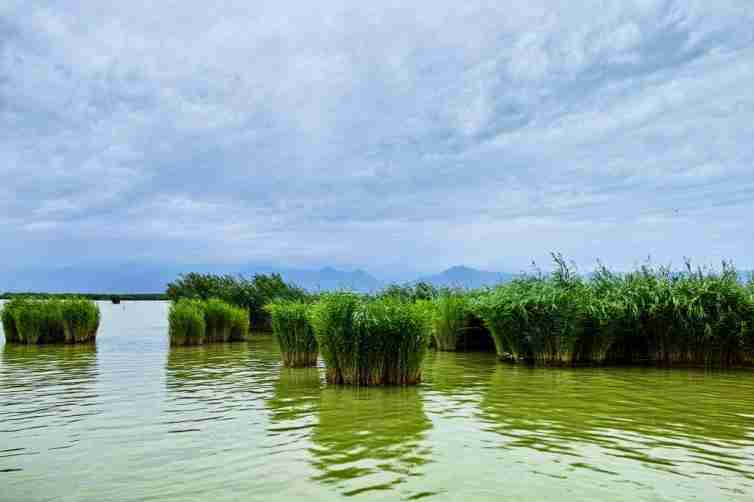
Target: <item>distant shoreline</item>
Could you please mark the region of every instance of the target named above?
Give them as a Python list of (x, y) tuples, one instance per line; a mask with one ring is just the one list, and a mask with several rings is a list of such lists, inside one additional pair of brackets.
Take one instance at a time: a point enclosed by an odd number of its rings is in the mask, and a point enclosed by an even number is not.
[(32, 292), (5, 292), (0, 295), (0, 300), (8, 300), (14, 297), (64, 297), (69, 297), (73, 296), (80, 297), (92, 300), (109, 301), (117, 300), (124, 301), (156, 301), (169, 299), (165, 293), (133, 293), (129, 294), (113, 293), (54, 293)]

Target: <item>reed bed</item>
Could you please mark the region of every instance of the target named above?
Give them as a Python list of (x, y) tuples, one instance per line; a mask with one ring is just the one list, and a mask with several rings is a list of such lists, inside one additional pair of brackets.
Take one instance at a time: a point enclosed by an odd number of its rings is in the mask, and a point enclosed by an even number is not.
[(268, 304), (264, 309), (270, 314), (273, 331), (280, 347), (283, 365), (287, 367), (305, 367), (316, 366), (318, 354), (318, 344), (308, 318), (309, 304), (299, 301), (282, 300)]
[(168, 316), (169, 324), (169, 335), (171, 345), (200, 345), (205, 343), (206, 339), (206, 325), (203, 306), (201, 301), (183, 299), (173, 303), (170, 307)]
[(168, 317), (169, 323), (169, 334), (171, 345), (200, 345), (205, 343), (237, 341), (244, 340), (248, 334), (249, 322), (246, 310), (229, 304), (217, 299), (210, 299), (205, 301), (193, 299), (181, 299), (171, 305)]
[(498, 355), (505, 359), (559, 365), (582, 363), (604, 363), (674, 365), (698, 365), (728, 367), (752, 363), (754, 352), (754, 295), (749, 287), (741, 283), (735, 270), (725, 262), (721, 271), (694, 269), (688, 264), (684, 272), (672, 272), (669, 268), (645, 266), (626, 274), (616, 274), (601, 266), (588, 280), (581, 277), (557, 255), (557, 270), (548, 276), (524, 277), (490, 290), (472, 301), (472, 310), (483, 319), (494, 340)]
[(326, 367), (326, 377), (328, 382), (339, 384), (362, 385), (411, 385), (421, 382), (422, 364), (429, 344), (430, 330), (430, 308), (427, 301), (408, 302), (392, 297), (385, 297), (374, 299), (365, 298), (349, 293), (326, 294), (310, 308), (309, 318)]
[(175, 281), (168, 284), (166, 295), (170, 300), (175, 301), (182, 299), (194, 299), (206, 301), (212, 299), (218, 299), (228, 304), (243, 308), (246, 312), (252, 328), (259, 331), (268, 331), (272, 330), (270, 317), (264, 306), (272, 301), (284, 299), (291, 300), (304, 300), (308, 294), (303, 290), (293, 285), (286, 283), (279, 274), (256, 274), (252, 277), (193, 273), (189, 273), (178, 277)]
[(99, 327), (100, 317), (99, 308), (93, 301), (81, 298), (51, 298), (45, 299), (16, 297), (5, 304), (0, 315), (3, 324), (3, 328), (7, 342), (31, 344), (64, 343), (70, 344), (79, 343), (86, 343), (94, 341)]
[(435, 301), (432, 316), (432, 334), (434, 338), (436, 349), (443, 351), (453, 351), (457, 350), (459, 339), (468, 326), (467, 320), (469, 313), (469, 304), (468, 300), (462, 293), (453, 291), (448, 291), (439, 296)]

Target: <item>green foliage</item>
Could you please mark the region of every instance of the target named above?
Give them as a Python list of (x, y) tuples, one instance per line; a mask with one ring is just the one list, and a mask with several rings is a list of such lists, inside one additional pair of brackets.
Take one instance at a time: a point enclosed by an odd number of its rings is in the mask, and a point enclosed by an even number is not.
[(250, 322), (248, 314), (246, 310), (238, 307), (234, 307), (232, 316), (230, 338), (231, 341), (245, 341), (249, 332)]
[(171, 345), (199, 345), (205, 342), (206, 325), (205, 321), (203, 304), (200, 300), (183, 299), (175, 302), (170, 306), (169, 315), (169, 335)]
[(467, 326), (467, 322), (469, 306), (467, 298), (461, 292), (447, 291), (440, 295), (434, 303), (434, 307), (431, 320), (432, 324), (432, 333), (434, 337), (436, 348), (442, 351), (456, 351), (459, 338), (463, 331)]
[(173, 301), (183, 298), (206, 300), (213, 298), (221, 299), (227, 303), (246, 309), (250, 318), (251, 326), (255, 329), (269, 330), (271, 327), (269, 315), (262, 307), (267, 304), (277, 299), (300, 300), (305, 299), (307, 295), (305, 291), (284, 282), (279, 274), (266, 275), (262, 274), (255, 275), (250, 279), (240, 276), (189, 273), (181, 276), (175, 281), (168, 284), (167, 295)]
[(378, 297), (386, 297), (408, 302), (414, 302), (420, 300), (430, 300), (438, 296), (438, 290), (432, 284), (421, 281), (411, 285), (400, 285), (394, 284), (389, 286), (379, 293)]
[(16, 342), (22, 342), (16, 326), (16, 312), (23, 308), (23, 307), (27, 301), (24, 297), (15, 297), (5, 303), (0, 313), (2, 320), (3, 329), (6, 341), (11, 343)]
[(76, 343), (85, 342), (94, 339), (100, 323), (100, 311), (97, 305), (93, 301), (85, 299), (71, 299), (60, 302), (63, 325), (63, 329), (66, 343)]
[(680, 364), (731, 366), (751, 361), (754, 350), (754, 294), (741, 283), (735, 270), (725, 262), (721, 272), (692, 268), (689, 263), (683, 273), (673, 273), (669, 268), (644, 266), (628, 274), (614, 274), (602, 265), (588, 281), (583, 280), (559, 255), (555, 255), (556, 271), (548, 276), (526, 277), (498, 287), (472, 301), (472, 310), (483, 319), (494, 337), (498, 355), (516, 360), (524, 359), (547, 364), (570, 364), (578, 361), (631, 363), (648, 362), (665, 365)]
[(308, 312), (310, 305), (301, 301), (279, 300), (266, 305), (265, 310), (270, 314), (273, 331), (279, 343), (284, 366), (291, 367), (300, 367), (315, 366), (317, 362), (318, 350), (317, 342), (308, 319)]
[(202, 303), (206, 328), (205, 336), (207, 342), (229, 342), (231, 337), (231, 332), (234, 316), (234, 307), (223, 301), (215, 298), (211, 298)]
[(246, 311), (242, 308), (236, 307), (216, 298), (211, 298), (207, 300), (189, 299), (180, 299), (172, 304), (169, 313), (169, 334), (172, 345), (196, 345), (204, 343), (238, 341), (245, 340), (249, 327), (249, 320)]
[(99, 326), (100, 315), (98, 306), (92, 301), (80, 298), (67, 298), (63, 299), (53, 298), (46, 299), (14, 297), (3, 308), (1, 314), (6, 341), (13, 343), (39, 344), (48, 343), (82, 343), (94, 340)]
[(327, 369), (327, 380), (331, 382), (357, 385), (406, 384), (417, 384), (421, 379), (422, 365), (429, 341), (429, 306), (423, 302), (409, 303), (393, 297), (383, 297), (375, 299), (365, 299), (350, 293), (332, 293), (324, 296), (310, 308), (309, 318)]
[(320, 299), (310, 307), (308, 315), (319, 349), (325, 364), (327, 381), (333, 383), (345, 383), (346, 379), (343, 373), (347, 374), (349, 383), (359, 383), (354, 381), (354, 355), (357, 351), (357, 336), (355, 332), (353, 323), (354, 315), (361, 302), (360, 297), (356, 294), (344, 292), (323, 294)]

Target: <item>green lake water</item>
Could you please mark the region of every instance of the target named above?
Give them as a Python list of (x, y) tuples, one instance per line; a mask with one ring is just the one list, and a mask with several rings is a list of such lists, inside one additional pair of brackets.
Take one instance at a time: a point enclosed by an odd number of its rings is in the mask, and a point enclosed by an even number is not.
[(102, 322), (96, 347), (38, 347), (0, 346), (0, 501), (232, 501), (339, 500), (601, 500), (743, 500), (754, 501), (754, 372), (617, 368), (546, 369), (509, 366), (484, 353), (429, 353), (423, 384), (413, 388), (340, 388), (324, 384), (322, 369), (283, 370), (274, 338), (263, 334), (246, 343), (171, 349), (167, 339), (167, 304), (160, 301), (114, 305), (101, 302)]

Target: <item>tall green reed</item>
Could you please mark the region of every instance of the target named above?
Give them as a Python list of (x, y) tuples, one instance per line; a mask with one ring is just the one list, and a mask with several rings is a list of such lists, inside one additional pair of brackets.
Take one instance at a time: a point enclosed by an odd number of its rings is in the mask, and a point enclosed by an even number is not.
[(393, 297), (383, 297), (375, 299), (366, 299), (350, 293), (335, 293), (325, 295), (311, 307), (309, 317), (327, 369), (326, 375), (329, 382), (357, 385), (375, 385), (392, 384), (405, 385), (418, 383), (421, 379), (422, 364), (429, 344), (430, 320), (428, 304), (421, 302), (409, 303)]
[(270, 315), (273, 332), (279, 343), (284, 366), (291, 367), (300, 367), (315, 366), (317, 362), (318, 348), (316, 339), (308, 318), (309, 304), (299, 301), (282, 300), (270, 303), (264, 308)]

